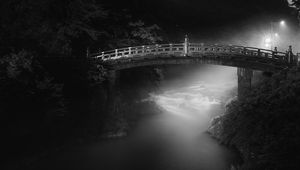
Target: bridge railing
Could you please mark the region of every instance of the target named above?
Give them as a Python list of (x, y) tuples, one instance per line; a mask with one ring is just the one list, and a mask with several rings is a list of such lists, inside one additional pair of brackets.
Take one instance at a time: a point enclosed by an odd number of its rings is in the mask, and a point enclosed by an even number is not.
[(122, 48), (108, 51), (100, 52), (102, 53), (91, 54), (92, 57), (103, 61), (119, 59), (124, 58), (142, 57), (147, 56), (159, 55), (164, 56), (162, 55), (185, 56), (193, 56), (201, 54), (205, 55), (208, 54), (215, 54), (219, 53), (231, 55), (234, 54), (242, 56), (253, 56), (272, 59), (277, 61), (286, 62), (288, 57), (287, 53), (280, 52), (252, 47), (248, 47), (232, 45), (209, 45), (201, 43), (179, 43), (177, 44), (162, 44), (139, 46)]
[(139, 46), (134, 47), (130, 47), (118, 49), (108, 51), (100, 52), (102, 53), (91, 54), (92, 57), (106, 61), (105, 60), (115, 59), (132, 57), (143, 56), (151, 54), (169, 54), (179, 52), (178, 55), (180, 52), (180, 55), (183, 54), (184, 50), (184, 45), (182, 44), (159, 44), (155, 45)]

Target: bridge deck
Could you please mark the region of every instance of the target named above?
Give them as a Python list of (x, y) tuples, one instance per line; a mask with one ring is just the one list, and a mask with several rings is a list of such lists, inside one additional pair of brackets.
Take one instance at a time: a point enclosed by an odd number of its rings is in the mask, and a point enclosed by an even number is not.
[(208, 45), (193, 43), (182, 43), (178, 44), (166, 44), (142, 46), (124, 48), (93, 54), (90, 56), (92, 57), (105, 65), (109, 65), (118, 69), (126, 68), (137, 65), (145, 65), (153, 63), (157, 64), (161, 64), (169, 62), (176, 62), (181, 63), (198, 61), (196, 62), (206, 63), (236, 66), (244, 65), (248, 66), (271, 67), (278, 69), (286, 68), (292, 64), (293, 60), (290, 58), (288, 53), (286, 53), (251, 47), (236, 46), (230, 45)]

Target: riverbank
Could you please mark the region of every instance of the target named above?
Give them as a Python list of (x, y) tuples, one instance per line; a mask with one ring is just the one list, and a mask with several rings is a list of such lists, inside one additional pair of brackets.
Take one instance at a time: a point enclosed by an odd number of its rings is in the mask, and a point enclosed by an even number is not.
[(300, 72), (298, 67), (287, 71), (283, 71), (263, 80), (263, 81), (253, 88), (252, 92), (244, 98), (240, 100), (235, 100), (226, 106), (226, 112), (222, 115), (215, 118), (212, 122), (208, 132), (222, 143), (228, 146), (235, 147), (239, 150), (244, 160), (244, 164), (239, 169), (244, 170), (253, 169), (257, 170), (264, 169), (299, 169), (299, 163), (300, 159), (299, 155), (300, 147), (299, 143), (300, 141), (300, 117), (299, 113), (300, 107)]
[[(1, 60), (0, 68), (4, 70), (1, 75), (0, 100), (1, 105), (0, 112), (4, 114), (4, 132), (3, 136), (5, 149), (2, 151), (6, 157), (1, 169), (31, 169), (30, 167), (40, 160), (69, 146), (76, 145), (100, 139), (106, 133), (110, 133), (110, 136), (123, 136), (127, 134), (129, 129), (133, 127), (140, 114), (143, 107), (151, 108), (151, 103), (135, 103), (143, 98), (143, 95), (148, 94), (147, 90), (152, 91), (152, 86), (155, 82), (155, 76), (151, 69), (147, 68), (144, 69), (127, 71), (127, 75), (122, 76), (125, 80), (132, 74), (139, 76), (149, 75), (147, 81), (143, 79), (139, 79), (135, 81), (137, 85), (133, 88), (124, 88), (130, 85), (123, 84), (119, 86), (117, 96), (112, 96), (116, 104), (116, 111), (113, 115), (107, 111), (108, 97), (108, 86), (104, 80), (97, 78), (92, 80), (89, 76), (91, 69), (90, 63), (84, 59), (80, 60), (59, 60), (61, 59), (46, 60), (42, 62), (26, 54), (21, 53), (16, 56), (12, 56)], [(8, 63), (17, 63), (16, 66), (7, 64)], [(120, 95), (122, 94), (133, 94), (131, 95)], [(27, 78), (20, 78), (21, 75)], [(98, 77), (101, 72), (97, 72)]]
[(180, 170), (184, 169), (193, 170), (215, 170), (228, 169), (236, 160), (235, 153), (223, 146), (218, 144), (218, 142), (205, 133), (205, 127), (201, 123), (208, 123), (208, 118), (204, 120), (205, 116), (198, 114), (186, 114), (190, 117), (184, 117), (168, 112), (163, 112), (162, 114), (150, 115), (140, 119), (135, 129), (125, 138), (106, 140), (85, 144), (80, 146), (67, 149), (60, 153), (51, 157), (40, 163), (35, 169), (42, 169), (46, 170), (59, 169), (92, 169), (121, 170), (143, 169), (148, 170)]

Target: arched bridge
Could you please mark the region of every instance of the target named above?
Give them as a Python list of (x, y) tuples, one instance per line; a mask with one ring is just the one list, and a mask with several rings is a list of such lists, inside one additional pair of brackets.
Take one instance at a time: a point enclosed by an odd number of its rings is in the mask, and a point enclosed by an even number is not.
[(89, 55), (92, 57), (103, 65), (103, 66), (113, 70), (118, 70), (135, 67), (151, 65), (175, 64), (199, 63), (232, 66), (243, 68), (248, 68), (265, 71), (270, 71), (279, 70), (297, 64), (297, 57), (293, 55), (291, 48), (286, 52), (281, 52), (257, 48), (232, 45), (208, 45), (201, 43), (189, 43), (186, 37), (185, 43), (171, 44), (163, 44), (128, 47)]
[(118, 76), (117, 71), (128, 68), (153, 65), (182, 64), (192, 64), (196, 63), (221, 65), (238, 67), (237, 71), (238, 79), (238, 96), (243, 97), (251, 89), (252, 83), (253, 70), (269, 71), (272, 72), (284, 69), (298, 64), (298, 56), (293, 55), (291, 45), (287, 52), (281, 52), (258, 48), (230, 45), (208, 45), (201, 43), (189, 43), (186, 36), (184, 43), (172, 44), (163, 44), (140, 46), (117, 49), (89, 55), (105, 68), (108, 72), (107, 79), (108, 77), (109, 87), (114, 87), (114, 85)]

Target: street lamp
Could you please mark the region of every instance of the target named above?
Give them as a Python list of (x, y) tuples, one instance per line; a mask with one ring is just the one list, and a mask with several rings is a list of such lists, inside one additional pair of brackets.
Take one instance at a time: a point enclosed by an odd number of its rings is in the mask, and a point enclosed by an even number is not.
[(275, 38), (278, 38), (279, 36), (279, 34), (274, 32), (274, 25), (277, 24), (275, 25), (279, 24), (281, 26), (279, 27), (284, 27), (286, 25), (284, 20), (279, 21), (275, 22), (273, 21), (271, 22), (270, 35), (271, 33), (270, 38), (271, 42), (270, 43), (270, 48), (272, 51), (275, 45)]
[(264, 38), (264, 46), (269, 49), (271, 47), (271, 43), (272, 41), (270, 37), (268, 36)]
[(285, 21), (283, 20), (281, 21), (280, 22), (280, 26), (285, 26)]

